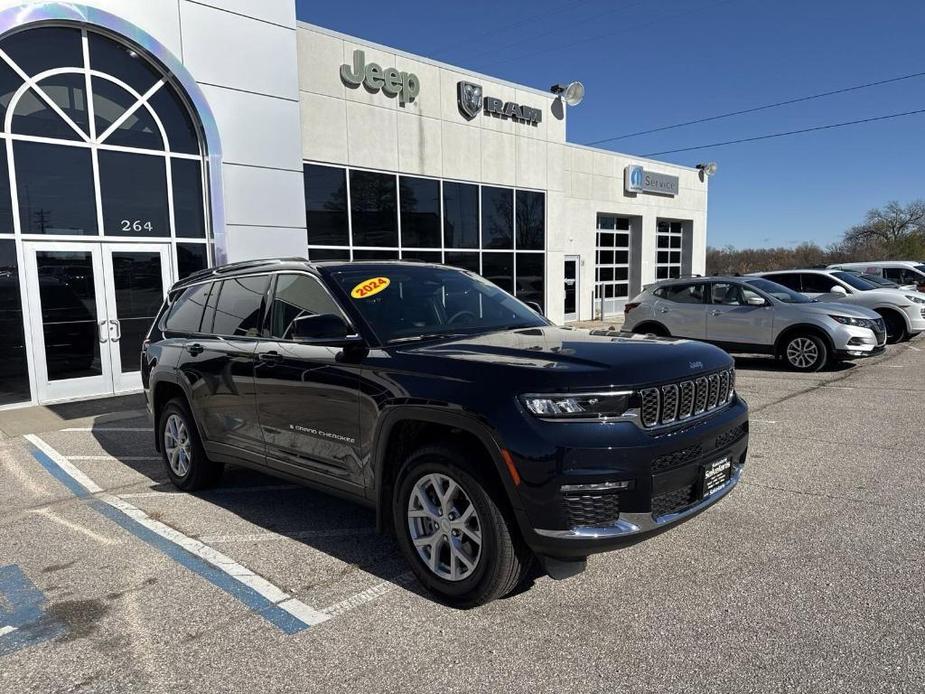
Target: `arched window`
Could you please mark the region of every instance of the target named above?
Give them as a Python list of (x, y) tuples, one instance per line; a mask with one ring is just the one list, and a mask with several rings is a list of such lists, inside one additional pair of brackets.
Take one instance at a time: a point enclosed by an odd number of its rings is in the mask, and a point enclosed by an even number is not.
[[(24, 235), (44, 235), (132, 237), (145, 240), (165, 239), (198, 240), (205, 259), (208, 220), (204, 195), (204, 154), (198, 124), (168, 74), (133, 48), (92, 29), (63, 26), (43, 26), (14, 33), (0, 40), (0, 135), (5, 146), (0, 148), (0, 234), (16, 231)], [(198, 253), (197, 246), (183, 246)], [(9, 174), (9, 185), (2, 184)]]

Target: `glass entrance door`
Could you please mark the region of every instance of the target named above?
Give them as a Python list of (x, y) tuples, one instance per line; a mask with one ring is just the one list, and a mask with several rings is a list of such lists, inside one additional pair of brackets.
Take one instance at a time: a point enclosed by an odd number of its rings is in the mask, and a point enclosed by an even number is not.
[(564, 262), (564, 321), (573, 321), (578, 319), (578, 289), (579, 285), (578, 278), (580, 257), (576, 256), (566, 256)]
[(145, 244), (34, 242), (24, 244), (38, 401), (47, 402), (122, 392), (140, 388), (139, 363), (141, 343), (170, 283), (171, 273), (167, 245)]

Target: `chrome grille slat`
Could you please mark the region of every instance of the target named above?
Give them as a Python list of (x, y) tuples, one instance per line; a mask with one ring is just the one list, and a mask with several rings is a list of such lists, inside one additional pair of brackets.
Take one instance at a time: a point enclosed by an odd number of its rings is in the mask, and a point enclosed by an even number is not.
[(694, 413), (695, 415), (700, 414), (706, 410), (707, 404), (708, 388), (707, 379), (704, 377), (698, 377), (695, 381), (696, 392)]
[(709, 386), (709, 392), (707, 406), (708, 410), (715, 408), (717, 405), (719, 393), (719, 380), (718, 375), (712, 374), (707, 377)]
[(640, 423), (646, 428), (668, 425), (683, 420), (710, 412), (730, 402), (734, 393), (735, 379), (735, 369), (727, 369), (694, 379), (645, 388), (638, 391), (640, 406), (639, 413)]
[(660, 420), (662, 424), (667, 424), (673, 422), (677, 419), (678, 407), (678, 386), (674, 384), (670, 384), (662, 387), (662, 403), (661, 416)]
[(679, 406), (678, 419), (685, 419), (691, 416), (693, 412), (694, 400), (694, 385), (693, 381), (684, 381), (679, 386), (680, 393), (679, 396)]
[(655, 426), (659, 422), (660, 404), (659, 390), (656, 388), (651, 388), (640, 391), (642, 403), (640, 415), (643, 425), (647, 427)]
[(729, 375), (727, 371), (724, 371), (719, 374), (719, 389), (718, 404), (722, 404), (726, 402), (729, 394), (728, 391)]

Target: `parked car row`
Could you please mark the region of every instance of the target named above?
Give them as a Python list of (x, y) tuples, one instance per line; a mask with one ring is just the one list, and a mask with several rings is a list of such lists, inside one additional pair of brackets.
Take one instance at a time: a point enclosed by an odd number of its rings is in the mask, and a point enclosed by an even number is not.
[(887, 286), (887, 279), (871, 280), (855, 269), (826, 268), (767, 272), (743, 276), (691, 277), (662, 281), (648, 287), (625, 307), (624, 332), (688, 338), (710, 342), (731, 352), (769, 354), (785, 361), (791, 368), (801, 371), (817, 371), (833, 361), (862, 358), (881, 352), (887, 343), (900, 342), (925, 330), (925, 294), (913, 289)]

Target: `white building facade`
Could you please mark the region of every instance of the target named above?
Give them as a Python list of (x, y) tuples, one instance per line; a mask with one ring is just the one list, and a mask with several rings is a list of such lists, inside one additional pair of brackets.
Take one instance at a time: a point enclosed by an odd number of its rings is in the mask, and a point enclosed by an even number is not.
[[(567, 106), (553, 94), (480, 75), (296, 21), (294, 0), (97, 0), (88, 3), (0, 2), (0, 373), (0, 407), (55, 402), (138, 390), (138, 352), (150, 321), (170, 283), (206, 265), (267, 257), (307, 255), (311, 260), (411, 259), (455, 265), (476, 271), (527, 301), (537, 301), (554, 322), (614, 315), (644, 285), (659, 278), (704, 272), (707, 184), (699, 171), (567, 143)], [(577, 108), (595, 108), (593, 95)]]

